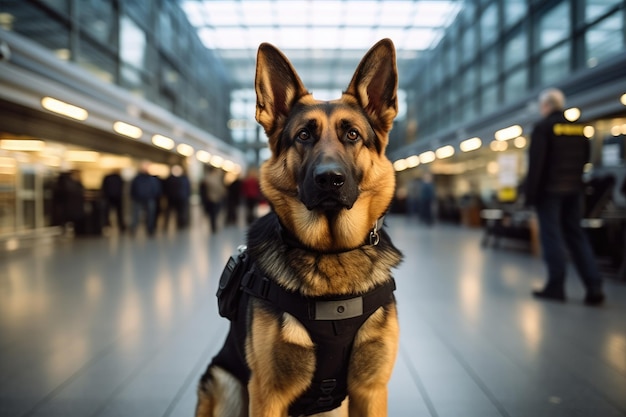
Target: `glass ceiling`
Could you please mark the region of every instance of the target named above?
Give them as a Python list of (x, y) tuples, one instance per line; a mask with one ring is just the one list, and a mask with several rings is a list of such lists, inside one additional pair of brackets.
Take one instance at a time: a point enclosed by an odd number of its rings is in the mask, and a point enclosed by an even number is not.
[(222, 58), (232, 77), (236, 88), (253, 88), (256, 51), (260, 42), (269, 42), (282, 49), (292, 62), (309, 89), (341, 90), (346, 87), (357, 64), (364, 53), (378, 40), (388, 37), (394, 41), (398, 54), (398, 63), (401, 80), (404, 67), (417, 58), (420, 52), (434, 47), (442, 37), (445, 29), (454, 19), (462, 6), (462, 1), (428, 0), (234, 0), (227, 1), (198, 0), (181, 0), (181, 5), (192, 25), (196, 26), (200, 38), (208, 48), (214, 50)]

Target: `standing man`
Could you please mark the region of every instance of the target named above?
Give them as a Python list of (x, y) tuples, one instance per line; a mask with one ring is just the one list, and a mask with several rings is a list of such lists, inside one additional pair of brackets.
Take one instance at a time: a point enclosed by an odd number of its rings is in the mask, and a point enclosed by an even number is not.
[(565, 101), (563, 93), (556, 89), (548, 89), (541, 93), (539, 100), (540, 112), (543, 118), (533, 129), (529, 151), (529, 162), (526, 186), (526, 204), (535, 206), (539, 222), (542, 251), (548, 274), (547, 282), (543, 289), (532, 292), (536, 298), (565, 301), (566, 256), (565, 247), (569, 250), (573, 263), (586, 289), (585, 304), (590, 305), (598, 305), (603, 303), (605, 297), (602, 288), (602, 281), (591, 246), (580, 224), (582, 215), (583, 167), (589, 161), (590, 151), (589, 141), (583, 134), (583, 125), (571, 123), (566, 119), (563, 112)]
[(124, 218), (123, 203), (124, 180), (122, 178), (120, 169), (115, 169), (114, 171), (104, 177), (101, 188), (102, 197), (103, 197), (105, 205), (105, 225), (110, 226), (110, 213), (111, 209), (115, 209), (117, 221), (117, 225), (120, 232), (124, 231), (126, 227)]
[(132, 200), (132, 221), (130, 229), (131, 234), (134, 235), (138, 225), (141, 212), (143, 212), (148, 236), (152, 237), (155, 233), (156, 223), (156, 206), (161, 193), (161, 186), (158, 178), (151, 176), (148, 171), (149, 167), (149, 162), (145, 161), (140, 164), (139, 172), (131, 182), (131, 188), (130, 192)]

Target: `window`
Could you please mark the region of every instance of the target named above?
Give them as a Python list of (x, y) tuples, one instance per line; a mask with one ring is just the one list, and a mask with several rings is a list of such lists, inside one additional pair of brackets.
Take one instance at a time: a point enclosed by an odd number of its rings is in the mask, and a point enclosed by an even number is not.
[(547, 49), (570, 36), (571, 30), (570, 5), (569, 2), (563, 2), (552, 9), (540, 18), (537, 36), (537, 45), (539, 50), (543, 50)]
[(594, 67), (606, 57), (613, 56), (624, 49), (623, 24), (623, 10), (611, 15), (605, 19), (590, 27), (585, 34), (585, 44), (587, 63), (587, 67)]
[(482, 92), (482, 110), (481, 114), (485, 115), (491, 112), (496, 109), (498, 104), (497, 89), (497, 85), (492, 85), (483, 87)]
[(120, 45), (119, 52), (121, 60), (125, 63), (133, 66), (138, 69), (143, 69), (145, 65), (146, 51), (146, 34), (132, 19), (127, 16), (123, 16), (120, 20)]
[(506, 0), (502, 2), (503, 6), (503, 10), (504, 20), (503, 24), (505, 30), (513, 26), (517, 23), (526, 15), (527, 11), (527, 6), (525, 0)]
[(78, 20), (83, 29), (89, 33), (94, 38), (103, 44), (110, 45), (114, 44), (115, 38), (114, 34), (117, 29), (115, 26), (115, 17), (112, 2), (100, 0), (101, 1), (83, 1), (78, 8), (80, 15)]
[(606, 13), (612, 8), (622, 3), (622, 0), (585, 0), (585, 23), (592, 23), (596, 19), (602, 15)]
[(462, 82), (461, 89), (463, 96), (467, 97), (469, 95), (473, 94), (476, 86), (476, 69), (472, 66), (467, 69), (461, 74), (462, 78)]
[(462, 42), (463, 46), (463, 54), (462, 58), (464, 63), (469, 62), (475, 55), (477, 47), (476, 41), (475, 28), (473, 27), (468, 27), (463, 34)]
[(561, 81), (569, 74), (570, 70), (569, 60), (570, 56), (570, 41), (544, 54), (541, 58), (539, 65), (539, 74), (542, 85), (545, 85)]
[(507, 75), (504, 82), (504, 102), (514, 102), (524, 96), (527, 90), (527, 82), (528, 74), (527, 67), (521, 67), (521, 68)]
[(490, 45), (498, 36), (498, 27), (497, 4), (493, 2), (483, 13), (481, 20), (481, 42), (483, 47)]
[(507, 71), (524, 63), (527, 59), (527, 35), (525, 31), (522, 31), (507, 41), (504, 46), (503, 67), (505, 71)]
[(484, 85), (492, 82), (496, 79), (498, 72), (497, 58), (496, 51), (493, 47), (489, 52), (485, 53), (483, 56), (481, 75), (481, 84)]

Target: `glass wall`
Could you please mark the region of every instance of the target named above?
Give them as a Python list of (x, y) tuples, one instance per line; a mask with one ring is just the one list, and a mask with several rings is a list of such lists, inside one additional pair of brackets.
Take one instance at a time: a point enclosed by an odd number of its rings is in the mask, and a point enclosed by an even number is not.
[(5, 0), (0, 3), (0, 25), (4, 30), (13, 31), (49, 49), (60, 59), (74, 62), (104, 82), (115, 84), (165, 108), (174, 114), (225, 141), (232, 142), (226, 122), (229, 118), (230, 88), (224, 67), (201, 42), (176, 0), (145, 1), (125, 0)]
[(417, 117), (418, 130), (414, 140), (435, 135), (458, 128), (480, 117), (488, 117), (503, 107), (524, 101), (531, 92), (553, 85), (580, 71), (597, 66), (626, 51), (626, 0), (558, 0), (542, 1), (520, 0), (488, 0), (480, 2), (466, 2), (462, 11), (447, 31), (441, 43), (432, 51), (422, 57), (417, 65), (421, 68), (410, 85), (414, 90), (408, 113)]

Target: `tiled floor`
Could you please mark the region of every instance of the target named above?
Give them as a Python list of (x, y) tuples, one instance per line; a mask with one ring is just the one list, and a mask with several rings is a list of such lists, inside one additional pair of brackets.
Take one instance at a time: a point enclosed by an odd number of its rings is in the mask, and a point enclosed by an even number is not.
[[(153, 239), (118, 236), (60, 241), (0, 255), (0, 416), (133, 416), (192, 416), (197, 378), (222, 342), (228, 324), (216, 312), (215, 285), (227, 257), (244, 238), (244, 229), (230, 228), (211, 236), (202, 222), (188, 232), (162, 234)], [(570, 301), (566, 304), (538, 302), (529, 297), (530, 289), (542, 283), (543, 267), (540, 260), (518, 250), (480, 248), (481, 232), (442, 224), (429, 229), (398, 216), (387, 219), (389, 233), (407, 257), (396, 274), (401, 325), (401, 350), (390, 387), (390, 417), (483, 417), (500, 416), (523, 417), (573, 416), (598, 417), (626, 416), (626, 285), (607, 280), (608, 303), (602, 308), (586, 308), (582, 303), (583, 289), (573, 274), (568, 281)]]

